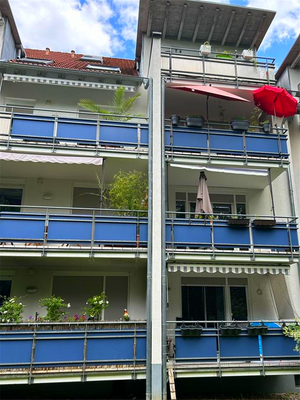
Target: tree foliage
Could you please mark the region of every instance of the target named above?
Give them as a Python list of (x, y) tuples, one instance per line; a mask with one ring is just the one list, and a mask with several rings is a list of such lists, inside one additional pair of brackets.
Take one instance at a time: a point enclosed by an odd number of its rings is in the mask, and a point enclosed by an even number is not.
[[(132, 114), (131, 111), (132, 107), (136, 101), (140, 97), (140, 93), (138, 93), (133, 96), (125, 97), (125, 87), (119, 87), (114, 94), (113, 101), (109, 105), (109, 110), (104, 109), (91, 100), (89, 99), (80, 99), (79, 105), (89, 111), (95, 113), (103, 114), (101, 118), (108, 120), (112, 120), (127, 121), (130, 119), (130, 116), (140, 116), (137, 114)], [(114, 116), (113, 114), (121, 115), (119, 116)]]
[[(140, 171), (134, 171), (127, 172), (121, 171), (114, 176), (113, 182), (109, 185), (108, 192), (109, 203), (112, 208), (127, 210), (147, 210), (148, 206), (148, 185), (147, 178), (146, 174)], [(132, 215), (135, 213), (129, 212), (122, 212), (119, 214), (126, 215)]]
[(294, 350), (300, 353), (300, 320), (299, 318), (296, 322), (296, 323), (288, 325), (284, 327), (283, 332), (285, 335), (294, 339), (296, 343)]

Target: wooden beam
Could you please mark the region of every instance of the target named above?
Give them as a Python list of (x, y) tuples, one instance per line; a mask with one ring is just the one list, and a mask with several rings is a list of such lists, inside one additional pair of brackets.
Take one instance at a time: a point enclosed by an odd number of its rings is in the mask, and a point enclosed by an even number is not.
[(236, 47), (235, 45), (236, 49), (239, 45), (246, 30), (248, 24), (251, 17), (251, 12), (248, 12), (246, 17), (244, 23), (242, 30), (236, 43)]
[(265, 15), (264, 13), (260, 21), (259, 26), (257, 30), (253, 40), (251, 44), (250, 48), (253, 48), (258, 38), (258, 37), (261, 33), (261, 29), (263, 25), (264, 21), (266, 17), (266, 13)]
[(224, 46), (225, 43), (231, 27), (235, 14), (235, 10), (232, 10), (228, 23), (226, 29), (221, 45), (222, 46)]
[(153, 4), (154, 0), (151, 0), (150, 2), (148, 16), (147, 34), (148, 38), (151, 35), (151, 31), (152, 23), (153, 14), (152, 10), (153, 8)]
[(177, 38), (178, 42), (181, 38), (183, 28), (186, 15), (187, 9), (187, 4), (184, 4), (183, 7), (181, 19), (180, 25)]
[(195, 42), (199, 29), (201, 21), (202, 15), (202, 14), (204, 7), (202, 6), (200, 6), (199, 10), (196, 24), (193, 35), (192, 40), (192, 42)]
[(219, 8), (216, 8), (214, 17), (212, 26), (211, 27), (211, 28), (207, 41), (210, 42), (213, 35), (213, 34), (216, 24), (218, 16), (218, 14), (220, 10)]
[(168, 19), (170, 3), (169, 0), (166, 4), (165, 14), (164, 21), (163, 29), (162, 38), (165, 39), (167, 29)]

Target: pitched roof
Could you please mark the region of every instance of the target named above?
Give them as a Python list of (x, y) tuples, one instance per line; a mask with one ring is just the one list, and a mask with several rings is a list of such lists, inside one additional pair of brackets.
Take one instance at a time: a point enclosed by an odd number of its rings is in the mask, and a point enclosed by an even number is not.
[[(79, 60), (85, 55), (81, 54), (60, 52), (34, 49), (25, 49), (27, 59), (48, 60), (54, 61), (50, 64), (42, 64), (44, 66), (48, 68), (58, 68), (62, 69), (83, 71), (100, 72), (98, 69), (85, 68), (90, 64), (101, 67), (119, 67), (122, 75), (138, 76), (138, 73), (135, 67), (135, 60), (103, 57), (103, 62), (95, 61), (85, 61)], [(37, 66), (42, 65), (37, 62), (28, 62), (24, 59), (9, 60), (10, 63), (16, 63), (24, 65), (35, 65)], [(116, 74), (120, 72), (112, 71), (104, 71), (101, 72)]]

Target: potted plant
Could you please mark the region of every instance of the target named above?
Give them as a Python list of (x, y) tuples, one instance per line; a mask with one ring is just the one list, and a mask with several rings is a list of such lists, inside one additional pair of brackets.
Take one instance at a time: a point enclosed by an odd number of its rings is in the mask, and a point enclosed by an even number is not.
[(243, 49), (242, 56), (243, 58), (247, 60), (252, 60), (254, 56), (253, 50), (251, 49), (245, 49), (244, 51)]
[(228, 52), (227, 51), (223, 51), (223, 52), (216, 55), (216, 58), (225, 59), (233, 59), (233, 56)]
[(247, 329), (249, 336), (253, 336), (264, 335), (266, 334), (268, 330), (268, 326), (264, 325), (264, 323), (252, 323), (247, 326)]
[(232, 130), (237, 131), (243, 131), (247, 132), (250, 125), (249, 121), (243, 116), (236, 116), (236, 117), (232, 119), (230, 123), (231, 125)]
[(268, 120), (264, 120), (266, 121), (262, 121), (260, 124), (265, 134), (266, 133), (270, 133), (272, 128), (271, 125), (270, 121)]
[(172, 126), (178, 126), (180, 121), (180, 116), (176, 114), (172, 114), (171, 117), (170, 116)]
[(232, 216), (228, 218), (228, 225), (231, 226), (235, 227), (236, 226), (248, 226), (249, 224), (250, 219), (245, 217), (246, 216), (240, 215), (238, 216)]
[(203, 43), (200, 47), (200, 51), (201, 55), (207, 55), (211, 54), (211, 46), (209, 42), (207, 41)]
[(187, 337), (199, 337), (202, 333), (203, 327), (197, 323), (190, 325), (185, 325), (184, 322), (181, 326), (181, 335)]
[(239, 336), (240, 332), (241, 334), (242, 327), (235, 323), (227, 323), (229, 324), (224, 324), (220, 325), (221, 335), (224, 336)]
[(198, 115), (191, 115), (193, 116), (189, 116), (185, 118), (186, 125), (187, 127), (191, 127), (202, 128), (204, 122), (204, 118), (202, 116)]
[(276, 224), (276, 218), (264, 219), (257, 218), (253, 220), (253, 225), (256, 227), (274, 227)]

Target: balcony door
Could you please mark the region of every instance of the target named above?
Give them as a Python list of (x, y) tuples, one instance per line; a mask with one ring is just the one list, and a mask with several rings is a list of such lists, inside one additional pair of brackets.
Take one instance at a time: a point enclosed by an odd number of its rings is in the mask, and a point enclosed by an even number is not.
[(22, 195), (23, 191), (22, 189), (10, 188), (0, 188), (0, 202), (3, 206), (0, 207), (0, 211), (15, 212), (20, 212), (20, 207), (10, 207), (12, 206), (16, 206), (21, 205), (22, 201)]
[(220, 321), (227, 320), (244, 321), (248, 320), (247, 282), (247, 279), (239, 278), (187, 278), (183, 277), (181, 290), (182, 300), (182, 319), (188, 321)]

